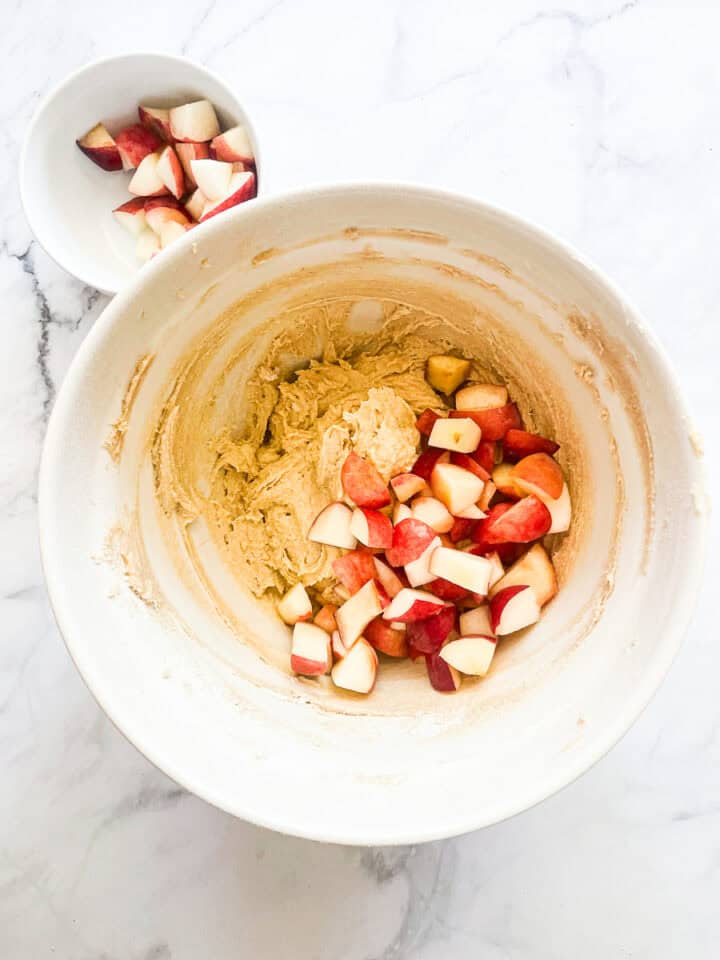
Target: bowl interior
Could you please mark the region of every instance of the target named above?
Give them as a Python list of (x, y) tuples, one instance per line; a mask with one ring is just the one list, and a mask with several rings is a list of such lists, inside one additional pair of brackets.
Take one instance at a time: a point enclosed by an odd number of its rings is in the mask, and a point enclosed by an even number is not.
[(112, 217), (112, 209), (131, 198), (127, 189), (131, 173), (107, 172), (98, 167), (77, 148), (75, 140), (101, 120), (112, 135), (136, 120), (138, 104), (167, 107), (202, 98), (212, 101), (223, 129), (241, 123), (246, 124), (257, 148), (255, 134), (239, 101), (222, 82), (203, 68), (179, 57), (140, 53), (100, 60), (79, 71), (57, 88), (42, 105), (30, 125), (22, 156), (20, 173), (22, 198), (28, 220), (41, 245), (63, 268), (90, 285), (111, 294), (127, 285), (142, 266), (135, 256), (135, 239)]
[[(579, 775), (626, 730), (665, 674), (690, 612), (699, 573), (703, 518), (695, 509), (701, 481), (676, 387), (661, 356), (626, 305), (600, 277), (543, 234), (489, 207), (429, 191), (368, 187), (319, 191), (259, 202), (180, 244), (111, 304), (79, 353), (58, 401), (48, 436), (41, 477), (41, 517), (44, 561), (56, 614), (75, 661), (103, 707), (136, 745), (179, 782), (231, 812), (293, 834), (357, 843), (409, 842), (462, 832), (522, 810)], [(421, 667), (399, 666), (384, 672), (371, 699), (340, 696), (324, 685), (292, 679), (278, 665), (288, 649), (288, 632), (224, 570), (201, 525), (192, 529), (194, 553), (157, 508), (148, 443), (189, 355), (206, 357), (186, 394), (173, 394), (180, 410), (208, 402), (210, 385), (243, 341), (251, 344), (226, 380), (227, 394), (213, 397), (214, 417), (237, 428), (246, 415), (241, 396), (247, 373), (279, 330), (287, 329), (299, 307), (326, 298), (400, 298), (458, 322), (457, 345), (493, 352), (498, 370), (515, 386), (527, 416), (559, 437), (572, 488), (576, 522), (558, 553), (562, 590), (537, 627), (501, 644), (491, 676), (447, 698), (429, 690)], [(120, 414), (123, 451), (115, 463), (104, 447)], [(304, 363), (323, 348), (318, 335), (288, 364)]]

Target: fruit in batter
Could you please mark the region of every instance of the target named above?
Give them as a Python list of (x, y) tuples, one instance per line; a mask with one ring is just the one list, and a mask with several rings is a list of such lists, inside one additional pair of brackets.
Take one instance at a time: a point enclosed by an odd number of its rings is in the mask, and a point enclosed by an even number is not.
[(325, 507), (315, 519), (308, 533), (308, 539), (313, 542), (345, 549), (354, 549), (357, 542), (351, 530), (352, 512), (348, 506), (339, 500)]
[(452, 394), (466, 379), (471, 369), (471, 363), (467, 360), (447, 355), (434, 355), (429, 357), (426, 363), (426, 377), (430, 385), (439, 392), (448, 395)]
[(467, 454), (473, 452), (478, 447), (481, 437), (481, 430), (473, 420), (469, 418), (462, 419), (438, 418), (433, 425), (428, 441), (429, 446)]
[(435, 533), (429, 525), (411, 516), (411, 517), (400, 521), (394, 528), (392, 546), (386, 552), (387, 561), (394, 567), (403, 566), (419, 558), (427, 548), (435, 539)]
[(364, 635), (366, 640), (370, 643), (372, 647), (388, 656), (399, 658), (408, 657), (408, 647), (406, 631), (398, 629), (383, 619), (379, 618), (370, 622), (365, 629)]
[(415, 497), (412, 503), (412, 517), (422, 521), (432, 528), (437, 533), (446, 533), (451, 530), (455, 522), (453, 517), (441, 501), (433, 497), (425, 496)]
[(479, 411), (506, 406), (508, 398), (507, 389), (503, 386), (494, 384), (472, 383), (456, 393), (455, 398), (455, 407), (457, 411), (472, 410)]
[(337, 606), (328, 604), (322, 607), (315, 616), (313, 622), (328, 633), (331, 634), (337, 630), (337, 625), (335, 617)]
[(312, 615), (312, 604), (305, 588), (302, 583), (296, 583), (284, 596), (277, 604), (277, 609), (278, 613), (285, 623), (292, 625), (298, 622), (311, 619)]
[(499, 637), (517, 631), (537, 622), (540, 616), (540, 608), (537, 598), (533, 589), (526, 585), (516, 585), (503, 588), (496, 593), (489, 602), (492, 631)]
[(559, 450), (559, 444), (543, 436), (518, 429), (509, 429), (503, 439), (503, 456), (506, 461), (513, 463), (535, 453), (542, 452), (552, 456)]
[(445, 606), (445, 602), (428, 592), (410, 588), (403, 588), (383, 612), (384, 619), (393, 622), (407, 623), (429, 617)]
[[(530, 626), (539, 619), (541, 607), (558, 592), (556, 573), (540, 539), (556, 528), (568, 529), (571, 511), (568, 489), (560, 466), (552, 457), (558, 446), (548, 438), (524, 430), (518, 408), (500, 384), (465, 383), (471, 365), (454, 357), (435, 355), (427, 365), (427, 382), (449, 397), (455, 392), (456, 407), (443, 415), (427, 405), (408, 429), (418, 438), (404, 443), (402, 458), (394, 456), (394, 432), (386, 433), (385, 445), (350, 450), (336, 465), (345, 501), (336, 501), (321, 511), (312, 524), (308, 539), (345, 551), (330, 561), (336, 592), (345, 602), (324, 604), (309, 632), (295, 627), (300, 637), (313, 638), (316, 648), (293, 649), (293, 669), (311, 677), (328, 671), (327, 649), (336, 662), (331, 672), (334, 685), (362, 694), (373, 688), (378, 665), (376, 651), (395, 658), (424, 659), (429, 681), (440, 692), (456, 692), (464, 675), (484, 677), (490, 668), (499, 638)], [(296, 598), (287, 617), (308, 617), (313, 610)], [(381, 424), (390, 419), (383, 412), (374, 419)], [(397, 463), (400, 469), (385, 469), (388, 463)]]
[(491, 636), (471, 636), (467, 635), (452, 641), (440, 650), (439, 655), (445, 662), (463, 674), (483, 677), (488, 673), (497, 645), (496, 639)]
[(439, 653), (425, 655), (426, 668), (431, 685), (434, 689), (440, 692), (454, 692), (458, 690), (461, 684), (461, 675), (456, 669), (443, 659)]
[(332, 679), (335, 686), (357, 693), (366, 694), (372, 690), (375, 683), (378, 665), (378, 659), (374, 649), (364, 638), (360, 638), (341, 660), (332, 668)]
[(424, 480), (415, 474), (411, 473), (403, 473), (391, 479), (390, 485), (395, 496), (400, 503), (404, 503), (427, 488)]
[(338, 579), (346, 588), (351, 595), (355, 594), (368, 582), (376, 578), (376, 570), (373, 555), (359, 550), (354, 550), (333, 560), (332, 567), (334, 573)]
[(490, 561), (483, 557), (441, 546), (434, 551), (430, 561), (430, 569), (434, 576), (442, 578), (475, 593), (487, 595), (490, 575), (492, 567)]
[(395, 597), (405, 585), (397, 574), (392, 568), (377, 557), (373, 557), (373, 562), (376, 573), (376, 578), (390, 598)]
[(377, 509), (389, 505), (392, 501), (387, 486), (374, 466), (366, 460), (352, 451), (344, 462), (341, 472), (341, 482), (346, 495), (359, 507), (367, 507)]
[(470, 636), (475, 635), (488, 636), (494, 636), (494, 632), (491, 624), (489, 607), (485, 604), (464, 612), (459, 615), (459, 631), (461, 636)]
[(518, 560), (507, 571), (500, 579), (490, 585), (490, 597), (507, 587), (525, 584), (533, 588), (539, 605), (543, 606), (556, 595), (558, 588), (557, 578), (551, 561), (546, 551), (540, 543), (536, 543)]
[(511, 505), (510, 508), (501, 512), (496, 509), (491, 510), (487, 518), (481, 522), (483, 541), (490, 544), (515, 543), (527, 543), (542, 537), (550, 531), (552, 521), (550, 513), (545, 504), (535, 496), (527, 496)]
[(533, 454), (522, 459), (511, 468), (510, 476), (515, 487), (523, 493), (529, 493), (539, 495), (544, 494), (556, 500), (560, 496), (564, 483), (563, 475), (558, 463), (547, 454), (541, 452)]
[(457, 616), (456, 608), (448, 602), (428, 617), (407, 622), (407, 643), (418, 653), (427, 654), (437, 652), (442, 646), (455, 628)]
[(365, 507), (357, 507), (353, 512), (350, 527), (351, 532), (361, 544), (373, 548), (385, 549), (391, 547), (393, 538), (393, 526), (389, 517), (379, 511)]
[(330, 637), (326, 631), (312, 623), (299, 622), (294, 625), (292, 640), (291, 653), (291, 669), (296, 673), (308, 676), (315, 676), (329, 673), (333, 662)]
[(382, 599), (374, 580), (370, 580), (336, 610), (336, 619), (340, 636), (345, 647), (350, 649), (362, 634), (365, 628), (383, 609)]
[(407, 562), (404, 566), (404, 572), (411, 587), (417, 587), (422, 586), (430, 582), (435, 578), (435, 574), (430, 570), (430, 562), (434, 552), (441, 544), (440, 537), (434, 537), (423, 551), (419, 557), (412, 561)]
[(479, 499), (482, 493), (484, 482), (473, 473), (450, 463), (437, 463), (433, 469), (430, 480), (433, 495), (443, 503), (452, 514), (456, 515)]
[(471, 418), (480, 427), (484, 441), (497, 441), (502, 439), (510, 428), (522, 428), (522, 422), (517, 407), (513, 402), (504, 406), (487, 409), (475, 409), (451, 410), (449, 414), (450, 418)]

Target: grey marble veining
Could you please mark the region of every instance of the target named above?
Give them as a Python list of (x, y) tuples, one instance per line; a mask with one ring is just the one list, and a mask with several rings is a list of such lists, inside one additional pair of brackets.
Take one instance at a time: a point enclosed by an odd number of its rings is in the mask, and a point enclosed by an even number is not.
[(220, 813), (181, 790), (147, 763), (106, 720), (71, 665), (49, 611), (36, 542), (36, 475), (47, 416), (77, 347), (108, 300), (57, 269), (34, 240), (20, 210), (15, 169), (24, 129), (41, 97), (70, 71), (97, 56), (155, 46), (203, 61), (234, 83), (252, 113), (263, 142), (268, 190), (330, 180), (395, 178), (447, 187), (496, 201), (560, 233), (605, 269), (648, 317), (674, 362), (704, 435), (710, 491), (720, 478), (718, 391), (720, 272), (716, 268), (720, 205), (720, 62), (717, 56), (720, 9), (713, 3), (605, 0), (549, 6), (535, 0), (508, 3), (371, 0), (361, 5), (315, 0), (100, 4), (10, 3), (0, 55), (0, 451), (0, 957), (4, 960), (228, 960), (235, 957), (274, 960), (446, 960), (471, 956), (491, 960), (714, 959), (720, 947), (720, 645), (714, 599), (720, 537), (712, 527), (706, 589), (686, 645), (657, 697), (620, 745), (578, 782), (526, 814), (475, 834), (425, 846), (370, 850), (325, 846), (273, 834)]

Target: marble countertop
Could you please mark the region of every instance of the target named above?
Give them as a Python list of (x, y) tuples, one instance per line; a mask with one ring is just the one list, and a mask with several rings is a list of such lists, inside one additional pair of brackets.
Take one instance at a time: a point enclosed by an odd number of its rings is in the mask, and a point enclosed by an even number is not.
[[(336, 179), (397, 178), (451, 187), (507, 206), (566, 237), (610, 274), (648, 318), (671, 355), (705, 439), (710, 491), (720, 480), (718, 392), (720, 272), (716, 264), (720, 221), (720, 61), (717, 54), (720, 9), (707, 1), (597, 0), (582, 3), (368, 0), (361, 5), (317, 0), (205, 0), (54, 4), (30, 0), (14, 6), (0, 39), (0, 282), (4, 349), (0, 354), (0, 952), (1, 960), (222, 960), (250, 957), (262, 960), (434, 960), (472, 956), (500, 960), (717, 957), (720, 940), (720, 637), (710, 589), (705, 590), (683, 651), (658, 695), (622, 743), (577, 783), (524, 815), (472, 835), (418, 847), (368, 850), (327, 846), (283, 837), (232, 819), (184, 792), (144, 760), (106, 720), (70, 663), (49, 609), (37, 547), (35, 478), (47, 416), (74, 352), (107, 301), (61, 272), (33, 241), (19, 204), (16, 168), (21, 137), (40, 98), (70, 71), (103, 54), (155, 47), (203, 61), (235, 85), (258, 123), (271, 189)], [(711, 530), (707, 583), (720, 579), (718, 525)]]

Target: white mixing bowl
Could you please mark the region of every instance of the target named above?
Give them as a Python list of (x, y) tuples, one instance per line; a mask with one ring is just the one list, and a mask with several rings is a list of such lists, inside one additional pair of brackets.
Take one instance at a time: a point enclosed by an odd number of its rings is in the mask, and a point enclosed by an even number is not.
[[(46, 441), (40, 480), (40, 521), (44, 564), (56, 618), (76, 664), (104, 711), (142, 752), (176, 781), (226, 811), (277, 830), (322, 840), (363, 844), (408, 843), (459, 834), (517, 813), (569, 783), (605, 753), (631, 725), (658, 686), (679, 647), (700, 581), (705, 521), (701, 471), (683, 401), (665, 358), (648, 329), (608, 281), (571, 251), (536, 228), (490, 206), (438, 191), (388, 185), (359, 185), (306, 191), (257, 201), (192, 233), (141, 273), (107, 308), (80, 349), (56, 403)], [(525, 410), (551, 420), (569, 466), (577, 522), (561, 553), (562, 589), (537, 625), (517, 638), (503, 640), (490, 676), (447, 696), (431, 691), (421, 666), (388, 666), (371, 698), (345, 697), (283, 673), (272, 657), (288, 647), (288, 631), (207, 556), (201, 584), (187, 556), (174, 553), (156, 518), (147, 440), (186, 352), (209, 329), (216, 373), (239, 339), (255, 328), (257, 356), (273, 331), (260, 326), (292, 305), (328, 294), (380, 296), (389, 291), (430, 304), (437, 297), (457, 304), (470, 326), (500, 344), (508, 379), (522, 388)], [(242, 425), (245, 367), (239, 365), (224, 397), (214, 397), (213, 408), (233, 426)], [(182, 403), (210, 403), (202, 374)], [(116, 441), (117, 463), (104, 446), (125, 402)], [(211, 580), (223, 602), (211, 602)], [(239, 299), (245, 306), (220, 318)]]

